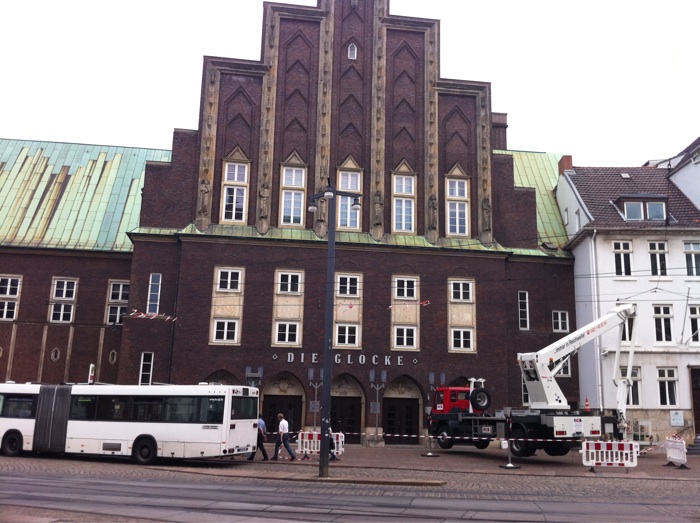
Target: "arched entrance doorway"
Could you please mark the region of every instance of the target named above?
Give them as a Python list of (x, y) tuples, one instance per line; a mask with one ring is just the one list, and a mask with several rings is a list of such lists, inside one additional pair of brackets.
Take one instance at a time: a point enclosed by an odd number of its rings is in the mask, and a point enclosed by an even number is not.
[(245, 383), (237, 378), (231, 373), (225, 370), (218, 370), (210, 375), (202, 381), (209, 383), (220, 383), (226, 385), (239, 385)]
[(347, 374), (343, 374), (333, 380), (331, 389), (332, 393), (331, 404), (331, 427), (334, 432), (344, 432), (346, 443), (361, 443), (362, 421), (364, 418), (363, 408), (364, 404), (364, 394), (359, 384), (355, 378)]
[(383, 398), (382, 417), (385, 444), (420, 444), (420, 436), (422, 404), (422, 394), (417, 384), (407, 376), (400, 376), (389, 384)]
[(266, 423), (268, 432), (277, 432), (278, 426), (277, 414), (281, 412), (289, 424), (290, 433), (296, 432), (303, 429), (303, 419), (304, 389), (298, 379), (289, 373), (283, 372), (265, 380), (262, 390), (262, 406), (261, 415)]

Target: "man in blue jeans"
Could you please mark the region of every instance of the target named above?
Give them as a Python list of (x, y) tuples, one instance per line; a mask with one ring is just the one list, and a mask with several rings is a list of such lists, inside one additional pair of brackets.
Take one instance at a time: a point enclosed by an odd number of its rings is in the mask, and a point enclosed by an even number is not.
[(278, 460), (279, 450), (283, 444), (288, 453), (291, 461), (295, 461), (296, 456), (289, 444), (289, 429), (288, 422), (284, 418), (283, 414), (279, 412), (278, 417), (279, 422), (278, 433), (278, 438), (276, 442), (274, 456), (270, 459), (274, 460)]

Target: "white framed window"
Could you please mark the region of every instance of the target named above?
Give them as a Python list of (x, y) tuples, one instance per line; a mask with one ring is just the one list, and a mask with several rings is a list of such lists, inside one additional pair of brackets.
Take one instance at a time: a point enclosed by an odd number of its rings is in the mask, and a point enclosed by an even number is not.
[(646, 206), (647, 216), (648, 220), (662, 221), (666, 219), (665, 206), (665, 202), (647, 202)]
[(401, 175), (393, 175), (393, 230), (396, 232), (414, 232), (415, 222), (415, 179), (413, 176)]
[(413, 326), (398, 325), (394, 327), (394, 347), (398, 349), (413, 349), (417, 347), (416, 342), (417, 344), (416, 336), (417, 328)]
[(615, 274), (618, 276), (630, 276), (632, 273), (631, 263), (632, 247), (632, 243), (629, 241), (615, 241), (613, 244), (613, 248), (615, 267)]
[(569, 332), (569, 320), (567, 311), (552, 311), (552, 326), (553, 332)]
[(643, 220), (643, 209), (642, 202), (624, 202), (625, 216), (625, 220), (632, 221)]
[(473, 351), (473, 330), (469, 328), (451, 328), (451, 350), (458, 351)]
[(450, 283), (450, 302), (473, 302), (473, 281), (457, 280), (452, 280)]
[[(640, 400), (641, 374), (640, 367), (632, 367), (630, 370), (630, 377), (631, 383), (628, 389), (627, 399), (626, 402), (627, 406), (638, 407), (641, 405)], [(626, 377), (627, 371), (627, 367), (620, 367), (620, 374), (622, 378)]]
[(107, 306), (107, 319), (106, 323), (109, 325), (119, 325), (123, 323), (123, 317), (126, 315), (130, 289), (130, 283), (127, 281), (111, 281), (109, 284), (109, 292)]
[(278, 280), (277, 285), (279, 294), (300, 294), (302, 291), (302, 272), (292, 272), (280, 271), (278, 274)]
[(519, 330), (529, 330), (529, 297), (527, 291), (518, 291), (518, 304)]
[(351, 60), (356, 60), (357, 58), (358, 49), (356, 44), (351, 42), (348, 46), (348, 59)]
[(241, 292), (241, 270), (228, 268), (218, 268), (217, 283), (217, 290), (220, 292)]
[(567, 358), (561, 368), (557, 373), (556, 376), (559, 377), (571, 377), (571, 373), (570, 358)]
[(672, 321), (672, 305), (653, 305), (654, 320), (655, 328), (655, 341), (661, 343), (672, 342), (672, 333), (671, 329)]
[(51, 316), (50, 321), (56, 323), (71, 323), (73, 318), (77, 293), (77, 289), (78, 281), (74, 279), (62, 279), (54, 278), (52, 285)]
[(359, 346), (359, 326), (356, 324), (337, 323), (336, 326), (336, 337), (335, 335), (336, 346), (353, 347)]
[(21, 285), (21, 278), (17, 276), (2, 275), (0, 278), (0, 321), (8, 321), (16, 319)]
[(154, 359), (154, 352), (143, 352), (141, 357), (140, 372), (139, 385), (152, 385)]
[(360, 229), (360, 210), (356, 210), (352, 209), (355, 199), (360, 197), (361, 187), (361, 173), (352, 171), (341, 171), (339, 174), (339, 190), (346, 192), (357, 193), (357, 196), (346, 196), (338, 195), (337, 209), (338, 215), (338, 226), (342, 229), (351, 229), (356, 230)]
[(245, 163), (226, 163), (224, 167), (222, 198), (222, 206), (223, 212), (222, 221), (229, 222), (236, 222), (245, 223), (247, 219), (248, 175), (248, 171), (249, 165)]
[(684, 242), (684, 252), (686, 261), (687, 276), (700, 276), (700, 242)]
[(677, 369), (672, 367), (661, 367), (657, 368), (658, 374), (659, 396), (659, 402), (660, 406), (677, 406)]
[(281, 189), (282, 188), (280, 203), (281, 209), (281, 225), (287, 225), (304, 227), (305, 192), (306, 169), (301, 167), (290, 167), (288, 166), (283, 168)]
[(467, 236), (469, 232), (469, 224), (468, 220), (469, 214), (469, 185), (468, 180), (454, 179), (446, 179), (447, 186), (446, 193), (447, 198), (446, 207), (447, 217), (446, 221), (447, 225), (447, 235)]
[(233, 344), (238, 343), (239, 329), (238, 330), (239, 320), (235, 319), (214, 319), (214, 342), (227, 343)]
[(700, 305), (690, 305), (689, 308), (690, 330), (691, 328), (690, 341), (693, 343), (700, 343)]
[(353, 297), (359, 297), (360, 281), (359, 276), (353, 275), (346, 275), (342, 274), (338, 275), (337, 282), (338, 282), (337, 293), (338, 296)]
[(666, 276), (667, 272), (666, 261), (667, 245), (665, 241), (656, 241), (654, 242), (649, 242), (650, 267), (652, 276)]
[(632, 337), (634, 333), (633, 331), (634, 325), (634, 320), (631, 318), (627, 318), (625, 322), (622, 325), (622, 337), (621, 341), (627, 344), (632, 342)]
[(417, 295), (417, 286), (418, 282), (416, 278), (398, 277), (394, 277), (394, 295), (396, 299), (407, 300), (415, 300)]
[(298, 343), (299, 337), (299, 322), (284, 322), (280, 321), (276, 323), (276, 344), (285, 344), (294, 345)]
[(147, 313), (152, 314), (158, 314), (159, 310), (159, 305), (162, 281), (162, 275), (159, 273), (150, 273), (147, 306)]

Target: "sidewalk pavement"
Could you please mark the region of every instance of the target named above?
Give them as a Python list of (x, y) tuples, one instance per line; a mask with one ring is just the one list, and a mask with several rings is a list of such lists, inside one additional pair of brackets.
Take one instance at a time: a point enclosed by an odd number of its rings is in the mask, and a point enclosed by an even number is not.
[(209, 462), (202, 462), (194, 468), (183, 462), (188, 472), (241, 477), (250, 477), (297, 481), (341, 482), (347, 483), (438, 486), (446, 484), (446, 473), (457, 472), (475, 474), (500, 474), (534, 476), (586, 477), (605, 477), (700, 481), (700, 456), (687, 456), (686, 468), (669, 466), (665, 447), (642, 447), (636, 467), (592, 467), (582, 465), (582, 455), (577, 448), (565, 456), (552, 457), (540, 450), (534, 456), (527, 458), (509, 457), (509, 452), (492, 443), (486, 450), (479, 450), (471, 446), (456, 446), (449, 450), (404, 445), (373, 448), (357, 445), (345, 445), (345, 452), (338, 461), (329, 461), (329, 478), (319, 478), (319, 455), (312, 455), (306, 460), (299, 454), (294, 462), (280, 455), (280, 460), (263, 462), (259, 456), (254, 462), (236, 459), (236, 466), (219, 466)]

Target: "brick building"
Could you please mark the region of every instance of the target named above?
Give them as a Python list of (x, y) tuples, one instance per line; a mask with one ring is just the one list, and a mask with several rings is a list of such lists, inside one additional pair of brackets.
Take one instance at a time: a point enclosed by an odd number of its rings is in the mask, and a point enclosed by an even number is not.
[[(379, 430), (387, 443), (419, 443), (432, 386), (483, 377), (496, 407), (521, 404), (524, 398), (515, 353), (539, 350), (575, 325), (573, 256), (560, 249), (567, 237), (551, 191), (566, 160), (554, 154), (507, 151), (507, 115), (491, 112), (490, 83), (439, 78), (439, 21), (390, 15), (388, 0), (320, 0), (317, 8), (265, 3), (261, 61), (204, 57), (199, 129), (174, 131), (172, 156), (140, 157), (145, 169), (140, 207), (108, 208), (110, 218), (140, 210), (139, 226), (120, 227), (127, 249), (100, 249), (81, 244), (29, 246), (15, 245), (10, 227), (0, 223), (0, 303), (16, 312), (0, 320), (0, 366), (8, 380), (83, 381), (86, 364), (98, 360), (99, 380), (123, 383), (171, 383), (260, 381), (263, 414), (274, 431), (277, 411), (284, 411), (293, 431), (321, 425), (314, 403), (321, 378), (328, 243), (328, 202), (320, 197), (316, 214), (307, 210), (307, 203), (330, 185), (339, 189), (333, 307), (332, 425), (351, 442)], [(76, 306), (90, 316), (91, 337), (74, 335), (72, 320), (56, 324), (48, 310), (53, 280), (67, 274), (78, 280), (78, 270), (99, 273), (98, 283), (85, 287), (81, 276)], [(110, 325), (110, 306), (127, 307), (127, 302), (110, 303), (111, 283), (128, 285), (128, 308)], [(578, 371), (573, 361), (560, 381), (571, 403), (578, 399)], [(87, 198), (73, 206), (77, 215), (89, 209)], [(21, 167), (4, 165), (1, 176), (13, 176)], [(30, 269), (41, 275), (40, 283), (29, 285)], [(24, 261), (30, 250), (40, 261)], [(97, 294), (88, 300), (86, 287)]]
[[(312, 407), (322, 364), (327, 252), (327, 202), (321, 198), (316, 214), (306, 211), (310, 198), (331, 185), (347, 194), (338, 197), (334, 315), (333, 426), (359, 442), (360, 434), (379, 430), (412, 437), (386, 437), (387, 442), (418, 442), (433, 381), (461, 382), (470, 377), (484, 378), (496, 405), (521, 404), (522, 390), (515, 352), (535, 350), (554, 340), (552, 314), (563, 320), (564, 330), (574, 322), (572, 258), (557, 248), (564, 228), (546, 237), (545, 225), (560, 219), (542, 212), (538, 229), (538, 198), (549, 199), (558, 172), (557, 157), (506, 152), (506, 115), (491, 113), (490, 84), (439, 78), (439, 22), (390, 15), (388, 0), (322, 0), (317, 7), (265, 4), (261, 61), (206, 57), (204, 61), (199, 130), (174, 132), (172, 163), (147, 166), (139, 228), (129, 234), (134, 245), (131, 282), (131, 306), (149, 316), (125, 319), (119, 380), (125, 382), (243, 381), (262, 372), (263, 413), (274, 429), (275, 413), (284, 410), (294, 430), (319, 424)], [(514, 184), (514, 161), (550, 186), (539, 191), (524, 179)], [(574, 368), (566, 386), (575, 394), (576, 376)], [(381, 413), (371, 407), (378, 397)], [(356, 197), (362, 210), (352, 209)]]

